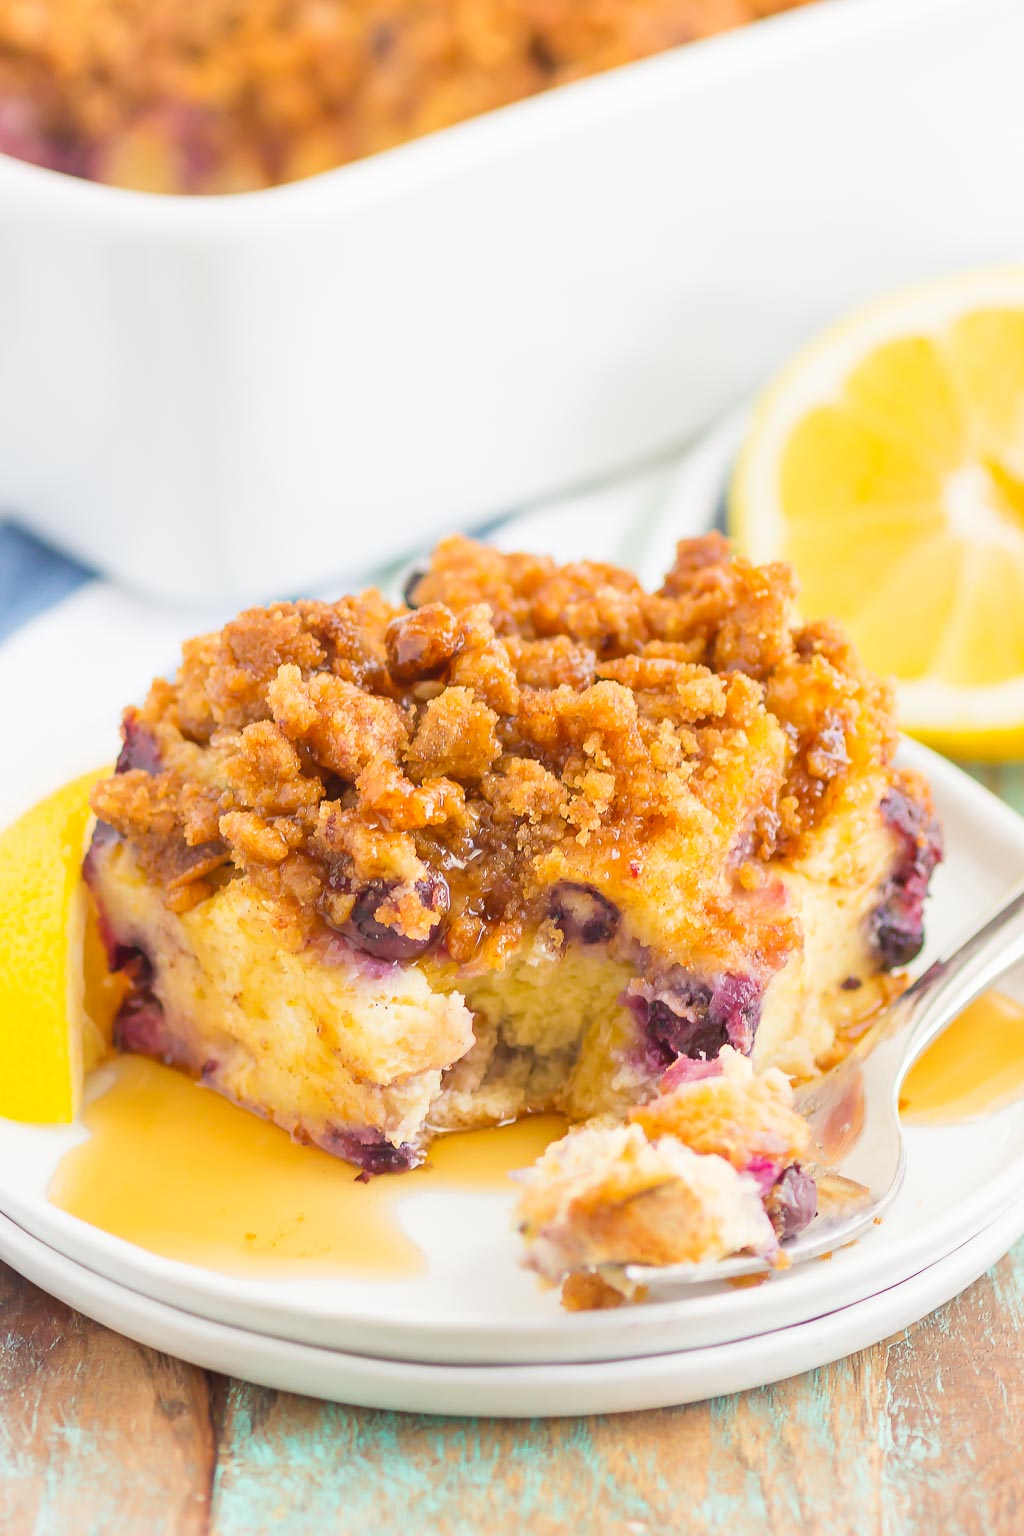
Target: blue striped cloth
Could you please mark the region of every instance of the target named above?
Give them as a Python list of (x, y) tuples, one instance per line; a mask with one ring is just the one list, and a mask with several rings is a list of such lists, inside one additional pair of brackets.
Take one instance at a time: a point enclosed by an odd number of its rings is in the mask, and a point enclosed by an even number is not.
[[(477, 538), (490, 538), (504, 526), (525, 530), (525, 547), (534, 547), (536, 538), (546, 549), (548, 531), (568, 519), (575, 550), (587, 544), (592, 557), (630, 564), (668, 514), (672, 537), (659, 539), (661, 564), (647, 572), (648, 579), (657, 579), (670, 560), (675, 537), (707, 529), (713, 518), (719, 527), (724, 523), (721, 490), (737, 430), (731, 419), (704, 440), (709, 442), (727, 432), (728, 449), (712, 487), (701, 484), (695, 493), (684, 496), (677, 510), (671, 491), (690, 454), (656, 461), (618, 480), (609, 481), (506, 518), (491, 518), (471, 530)], [(0, 644), (33, 617), (48, 610), (99, 574), (94, 570), (56, 550), (12, 521), (0, 521)], [(351, 572), (352, 580), (391, 580), (409, 562), (401, 561), (377, 572)], [(182, 633), (189, 632), (189, 610), (182, 609)]]
[(0, 523), (0, 642), (28, 620), (64, 598), (91, 578), (94, 573), (72, 559), (56, 552), (13, 523)]

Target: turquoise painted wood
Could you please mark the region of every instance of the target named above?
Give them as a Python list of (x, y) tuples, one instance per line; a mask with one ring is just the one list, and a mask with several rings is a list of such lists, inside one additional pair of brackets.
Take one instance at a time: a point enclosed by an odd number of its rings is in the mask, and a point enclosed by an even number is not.
[(276, 1400), (252, 1388), (232, 1385), (213, 1496), (212, 1529), (225, 1536), (244, 1536), (260, 1526), (266, 1499), (280, 1500), (283, 1536), (317, 1527), (355, 1533), (370, 1525), (379, 1536), (423, 1530), (443, 1536), (478, 1536), (482, 1532), (685, 1533), (820, 1533), (831, 1536), (866, 1536), (870, 1533), (1020, 1533), (1024, 1491), (1019, 1435), (1024, 1425), (1024, 1378), (1020, 1346), (1024, 1323), (1024, 1242), (995, 1271), (924, 1324), (825, 1369), (755, 1392), (677, 1410), (546, 1424), (416, 1418)]
[(70, 1313), (8, 1274), (0, 1276), (3, 1346), (0, 1362), (0, 1515), (5, 1536), (127, 1533), (303, 1536), (320, 1531), (373, 1536), (592, 1533), (596, 1536), (712, 1536), (820, 1536), (1018, 1536), (1024, 1486), (1020, 1450), (1024, 1416), (1024, 1242), (986, 1277), (926, 1322), (832, 1366), (762, 1390), (676, 1410), (554, 1422), (468, 1421), (361, 1411), (227, 1382), (134, 1346)]

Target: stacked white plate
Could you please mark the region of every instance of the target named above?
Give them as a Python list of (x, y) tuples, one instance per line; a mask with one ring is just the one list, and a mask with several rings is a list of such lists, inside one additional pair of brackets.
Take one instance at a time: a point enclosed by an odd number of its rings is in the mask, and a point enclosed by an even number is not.
[[(907, 1182), (883, 1225), (827, 1262), (810, 1262), (753, 1289), (701, 1286), (681, 1300), (594, 1314), (567, 1314), (519, 1267), (506, 1194), (460, 1191), (412, 1193), (398, 1205), (398, 1219), (426, 1256), (423, 1273), (397, 1280), (232, 1278), (157, 1256), (92, 1227), (47, 1203), (46, 1188), (60, 1157), (87, 1134), (82, 1127), (27, 1126), (0, 1120), (0, 1257), (54, 1295), (138, 1341), (261, 1383), (373, 1407), (511, 1416), (616, 1411), (677, 1404), (771, 1382), (867, 1346), (916, 1321), (983, 1273), (1024, 1231), (1024, 1109), (1023, 1102), (979, 1121), (909, 1129)], [(195, 615), (158, 616), (96, 583), (0, 648), (0, 690), (27, 746), (0, 767), (0, 824), (76, 773), (109, 759), (120, 706), (173, 660), (171, 638), (196, 628)], [(646, 573), (667, 554), (666, 528), (678, 533), (707, 525), (731, 434), (726, 432), (671, 475), (664, 473), (502, 529), (502, 543), (633, 557)], [(1024, 821), (966, 775), (919, 746), (905, 745), (906, 760), (928, 774), (946, 834), (947, 856), (936, 877), (926, 960), (982, 918), (1024, 872)], [(39, 663), (48, 654), (66, 656), (74, 635), (80, 673)], [(76, 727), (58, 740), (47, 722), (68, 717)]]

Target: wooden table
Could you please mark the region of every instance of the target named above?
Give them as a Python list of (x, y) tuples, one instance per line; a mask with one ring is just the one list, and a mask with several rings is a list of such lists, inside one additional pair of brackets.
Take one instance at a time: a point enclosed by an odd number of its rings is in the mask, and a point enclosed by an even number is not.
[[(435, 1536), (694, 1536), (723, 1531), (736, 1536), (1020, 1536), (1024, 1527), (1024, 1241), (988, 1275), (920, 1325), (830, 1367), (758, 1391), (676, 1410), (547, 1422), (444, 1419), (359, 1410), (281, 1394), (204, 1372), (137, 1345), (81, 1317), (0, 1266), (0, 1531), (3, 1536), (121, 1536), (278, 1535)], [(1024, 811), (1024, 770), (978, 773)]]
[(466, 1420), (397, 1415), (330, 1405), (226, 1380), (127, 1341), (58, 1304), (9, 1271), (0, 1269), (0, 1527), (6, 1536), (201, 1536), (251, 1536), (272, 1531), (277, 1536), (419, 1536), (699, 1536), (716, 1531), (741, 1536), (1018, 1536), (1024, 1528), (1024, 1249), (1023, 1242), (989, 1274), (923, 1324), (839, 1363), (772, 1387), (687, 1408), (599, 1418), (545, 1421)]

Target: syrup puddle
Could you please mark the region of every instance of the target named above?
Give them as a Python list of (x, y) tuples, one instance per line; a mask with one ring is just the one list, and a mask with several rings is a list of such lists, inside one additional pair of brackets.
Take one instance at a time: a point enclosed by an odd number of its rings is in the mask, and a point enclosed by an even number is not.
[(296, 1274), (400, 1279), (425, 1270), (424, 1255), (399, 1226), (395, 1210), (401, 1199), (446, 1190), (509, 1191), (508, 1173), (531, 1163), (566, 1127), (558, 1116), (536, 1116), (499, 1129), (452, 1134), (434, 1141), (428, 1167), (357, 1183), (357, 1169), (317, 1149), (295, 1144), (284, 1131), (242, 1110), (175, 1071), (140, 1057), (122, 1056), (105, 1069), (113, 1074), (112, 1086), (84, 1107), (82, 1122), (92, 1135), (62, 1157), (47, 1191), (52, 1204), (99, 1228), (162, 1256), (224, 1272), (267, 1278)]
[(977, 1118), (1003, 1108), (1024, 1096), (1024, 1006), (999, 992), (991, 992), (970, 1005), (912, 1067), (900, 1091), (901, 1118), (914, 1124), (937, 1124)]
[[(449, 1135), (434, 1141), (428, 1167), (358, 1183), (355, 1168), (314, 1148), (295, 1144), (282, 1130), (238, 1108), (175, 1071), (140, 1057), (121, 1056), (108, 1066), (113, 1084), (85, 1107), (81, 1120), (91, 1136), (62, 1157), (50, 1183), (49, 1198), (56, 1206), (105, 1231), (162, 1256), (224, 1272), (269, 1278), (291, 1274), (399, 1279), (425, 1270), (424, 1254), (399, 1226), (395, 1210), (403, 1198), (440, 1191), (508, 1192), (508, 1174), (533, 1162), (566, 1128), (560, 1116), (536, 1116), (502, 1128)], [(999, 1109), (1024, 1096), (1024, 1005), (995, 992), (972, 1004), (909, 1072), (899, 1103), (903, 1119), (919, 1125), (972, 1119)]]

